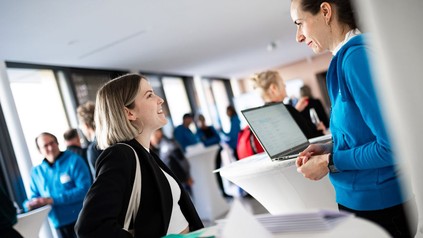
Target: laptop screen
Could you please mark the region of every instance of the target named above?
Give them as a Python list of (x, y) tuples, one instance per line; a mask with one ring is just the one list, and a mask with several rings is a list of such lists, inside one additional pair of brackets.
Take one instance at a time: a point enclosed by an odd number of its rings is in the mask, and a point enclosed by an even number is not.
[(279, 103), (268, 104), (263, 106), (244, 110), (242, 112), (251, 129), (258, 139), (267, 153), (272, 159), (278, 156), (290, 154), (294, 149), (309, 143), (308, 140), (303, 133), (290, 114), (283, 102)]

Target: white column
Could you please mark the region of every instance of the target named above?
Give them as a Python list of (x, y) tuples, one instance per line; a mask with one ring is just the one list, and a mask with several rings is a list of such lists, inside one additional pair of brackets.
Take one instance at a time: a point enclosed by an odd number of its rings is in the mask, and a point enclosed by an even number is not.
[(23, 181), (27, 194), (29, 193), (30, 176), (30, 172), (32, 167), (32, 163), (20, 122), (15, 103), (13, 97), (6, 69), (5, 61), (0, 61), (0, 100), (3, 111), (4, 111), (5, 119), (10, 136), (11, 141), (13, 146), (18, 165), (20, 170)]
[(412, 185), (419, 210), (420, 224), (417, 237), (423, 237), (423, 182), (423, 174), (421, 170), (423, 166), (423, 157), (421, 152), (423, 131), (423, 61), (422, 57), (423, 53), (421, 41), (423, 37), (422, 25), (423, 19), (423, 0), (415, 0), (400, 1), (396, 0), (357, 0), (359, 19), (365, 26), (372, 36), (371, 44), (375, 54), (373, 59), (376, 76), (376, 86), (378, 90), (380, 101), (392, 140), (396, 156), (400, 161), (406, 173), (412, 180)]
[[(4, 113), (5, 119), (12, 143), (17, 161), (24, 185), (27, 194), (29, 194), (30, 188), (30, 172), (32, 168), (32, 163), (26, 142), (20, 122), (16, 107), (12, 93), (6, 69), (6, 65), (4, 61), (0, 61), (0, 102)], [(54, 237), (48, 222), (46, 218), (40, 232), (40, 237), (45, 238), (49, 238)]]

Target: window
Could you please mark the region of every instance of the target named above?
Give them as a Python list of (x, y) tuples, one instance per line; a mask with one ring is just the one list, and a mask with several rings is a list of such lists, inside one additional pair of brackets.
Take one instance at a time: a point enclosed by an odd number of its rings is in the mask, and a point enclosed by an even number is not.
[[(175, 127), (182, 124), (182, 119), (184, 114), (188, 113), (192, 113), (192, 111), (187, 94), (184, 83), (182, 78), (176, 77), (162, 77), (163, 89), (166, 95), (167, 103), (171, 116)], [(190, 129), (195, 133), (196, 129), (194, 124), (191, 124)]]
[(34, 140), (40, 133), (45, 131), (53, 134), (58, 138), (60, 149), (65, 151), (66, 147), (63, 141), (63, 132), (69, 128), (68, 121), (57, 82), (53, 70), (45, 69), (21, 69), (9, 68), (7, 71), (13, 96), (24, 135), (27, 146), (30, 153), (32, 164), (36, 165), (40, 164), (43, 159), (36, 148)]

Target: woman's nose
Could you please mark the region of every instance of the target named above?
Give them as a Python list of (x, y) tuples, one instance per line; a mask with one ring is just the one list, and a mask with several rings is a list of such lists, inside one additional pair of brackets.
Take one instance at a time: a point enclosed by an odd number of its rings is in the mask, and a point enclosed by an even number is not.
[(297, 29), (296, 39), (298, 43), (300, 43), (304, 42), (305, 38), (305, 36), (298, 30)]

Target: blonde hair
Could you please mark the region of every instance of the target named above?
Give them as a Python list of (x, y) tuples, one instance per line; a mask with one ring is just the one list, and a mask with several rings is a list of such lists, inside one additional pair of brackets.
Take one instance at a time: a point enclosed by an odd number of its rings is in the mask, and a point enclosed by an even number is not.
[(126, 117), (125, 108), (132, 109), (135, 107), (135, 98), (140, 88), (140, 84), (141, 80), (148, 80), (144, 76), (137, 74), (126, 74), (110, 81), (101, 87), (97, 93), (96, 99), (95, 116), (94, 114), (96, 128), (95, 132), (99, 148), (103, 150), (112, 145), (119, 142), (132, 140), (139, 134), (141, 130), (132, 124)]
[(272, 84), (279, 85), (278, 83), (280, 76), (278, 72), (276, 71), (264, 71), (253, 76), (251, 79), (253, 83), (254, 88), (259, 90), (262, 97), (265, 98), (268, 90)]
[(94, 116), (95, 109), (95, 105), (93, 102), (89, 101), (87, 101), (87, 102), (79, 106), (78, 105), (77, 112), (79, 122), (85, 124), (90, 128), (95, 129)]

